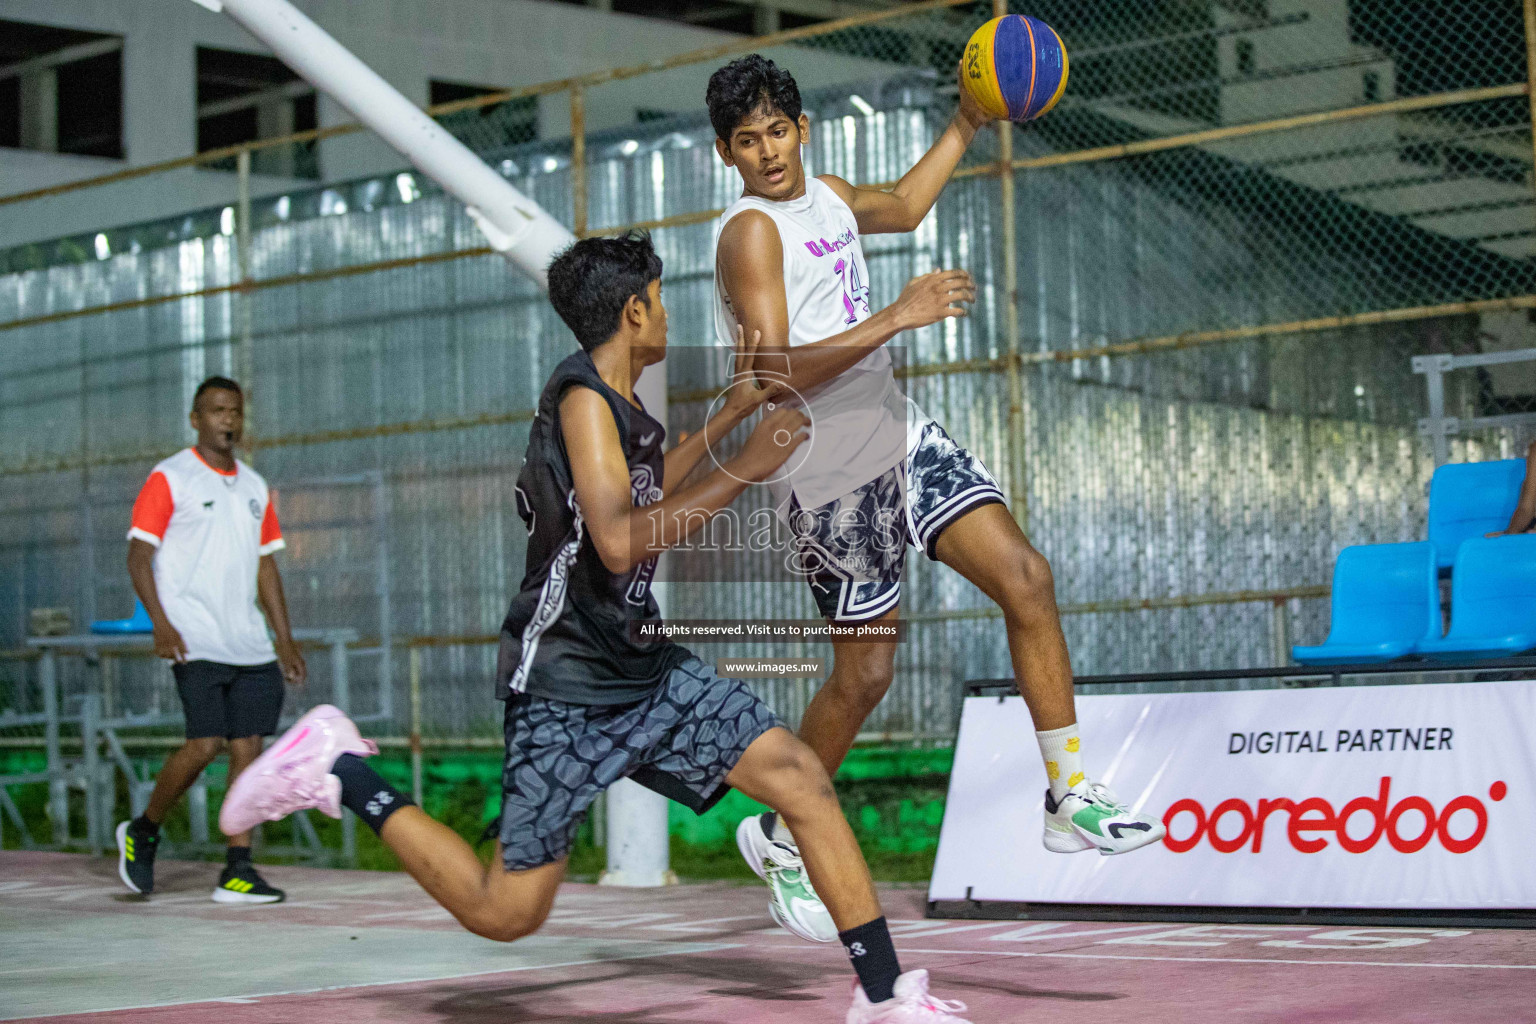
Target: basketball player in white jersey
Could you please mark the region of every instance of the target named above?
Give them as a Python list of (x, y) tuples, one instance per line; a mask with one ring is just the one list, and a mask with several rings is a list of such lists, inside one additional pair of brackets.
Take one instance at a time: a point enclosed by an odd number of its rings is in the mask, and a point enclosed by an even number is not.
[[(738, 328), (761, 333), (760, 356), (773, 353), (812, 416), (810, 450), (772, 495), (790, 526), (821, 614), (837, 623), (896, 618), (906, 544), (952, 567), (998, 603), (1003, 614), (1017, 685), (1033, 717), (1048, 779), (1043, 842), (1053, 852), (1124, 853), (1162, 840), (1166, 830), (1159, 818), (1137, 816), (1086, 774), (1076, 722), (1070, 661), (1056, 606), (1051, 568), (1009, 515), (1002, 492), (984, 465), (897, 391), (886, 343), (902, 332), (963, 315), (976, 290), (969, 274), (959, 270), (937, 271), (911, 280), (893, 305), (872, 313), (861, 235), (912, 231), (927, 216), (978, 129), (990, 120), (962, 91), (959, 111), (932, 147), (890, 192), (855, 187), (835, 176), (807, 177), (800, 150), (809, 140), (809, 124), (793, 77), (762, 56), (749, 55), (721, 68), (711, 77), (706, 98), (721, 160), (741, 173), (743, 195), (722, 214), (716, 229), (717, 334), (730, 345)], [(895, 642), (835, 641), (833, 670), (803, 716), (800, 734), (833, 775), (893, 679)], [(780, 820), (769, 813), (740, 823), (737, 841), (746, 860), (770, 885), (794, 842)]]

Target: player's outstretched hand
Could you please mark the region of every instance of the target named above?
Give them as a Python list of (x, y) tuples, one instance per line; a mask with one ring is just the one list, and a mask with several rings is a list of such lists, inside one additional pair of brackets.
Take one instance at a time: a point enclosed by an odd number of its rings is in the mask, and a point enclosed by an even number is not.
[(964, 60), (957, 62), (957, 76), (959, 87), (959, 108), (956, 115), (965, 121), (975, 130), (997, 119), (981, 107), (965, 84)]
[(809, 437), (809, 419), (799, 410), (789, 406), (779, 405), (771, 410), (757, 425), (747, 439), (738, 455), (732, 460), (729, 471), (740, 480), (760, 482), (771, 477)]
[(179, 663), (185, 662), (187, 657), (187, 647), (178, 630), (168, 622), (153, 627), (153, 643), (156, 656)]
[(965, 316), (969, 313), (962, 304), (974, 301), (976, 292), (974, 281), (969, 273), (963, 270), (939, 270), (911, 279), (893, 306), (902, 324), (902, 329), (914, 329), (927, 326), (948, 318)]

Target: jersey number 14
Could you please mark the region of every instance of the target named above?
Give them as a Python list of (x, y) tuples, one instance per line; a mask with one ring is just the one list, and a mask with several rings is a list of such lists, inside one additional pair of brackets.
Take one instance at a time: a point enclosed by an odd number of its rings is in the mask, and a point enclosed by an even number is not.
[(846, 315), (845, 323), (851, 325), (858, 322), (860, 308), (865, 316), (870, 314), (869, 295), (869, 288), (861, 279), (855, 262), (845, 257), (837, 260), (833, 271), (839, 275), (843, 286), (843, 299)]

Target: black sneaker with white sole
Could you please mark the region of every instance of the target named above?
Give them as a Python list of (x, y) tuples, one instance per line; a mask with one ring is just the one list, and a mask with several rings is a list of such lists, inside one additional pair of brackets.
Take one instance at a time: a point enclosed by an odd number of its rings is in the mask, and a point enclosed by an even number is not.
[(261, 876), (248, 859), (235, 864), (227, 865), (221, 875), (218, 886), (212, 892), (213, 901), (222, 903), (263, 904), (281, 902), (285, 899), (284, 891), (271, 886)]
[(150, 834), (136, 827), (133, 821), (124, 821), (118, 824), (115, 834), (119, 853), (119, 875), (124, 884), (134, 893), (147, 894), (153, 892), (154, 876), (154, 862), (160, 838), (158, 833)]

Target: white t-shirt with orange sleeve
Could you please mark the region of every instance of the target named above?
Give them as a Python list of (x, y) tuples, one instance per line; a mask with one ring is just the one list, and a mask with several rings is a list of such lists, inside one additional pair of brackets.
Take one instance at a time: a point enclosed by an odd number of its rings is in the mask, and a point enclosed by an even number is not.
[(134, 505), (129, 536), (157, 547), (153, 566), (158, 595), (167, 617), (187, 644), (187, 660), (205, 660), (232, 665), (257, 665), (274, 661), (276, 654), (256, 599), (259, 558), (284, 547), (272, 494), (261, 475), (238, 459), (233, 473), (211, 468), (192, 447), (160, 462), (149, 476)]

